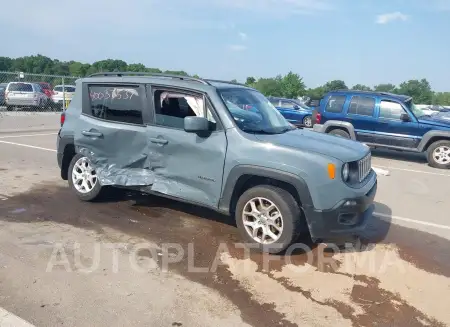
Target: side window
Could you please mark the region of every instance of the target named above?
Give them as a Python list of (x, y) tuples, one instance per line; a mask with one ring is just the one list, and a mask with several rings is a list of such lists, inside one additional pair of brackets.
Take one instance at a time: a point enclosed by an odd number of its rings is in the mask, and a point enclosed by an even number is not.
[(349, 114), (354, 114), (366, 116), (373, 116), (373, 114), (375, 106), (375, 98), (370, 97), (354, 96), (353, 96), (349, 106), (348, 113)]
[(273, 106), (278, 107), (279, 107), (279, 103), (280, 104), (279, 100), (271, 99), (270, 98), (270, 102), (271, 102)]
[(143, 118), (142, 114), (143, 108), (142, 94), (139, 94), (140, 91), (138, 86), (120, 85), (110, 86), (112, 85), (88, 85), (92, 116), (110, 121), (135, 124), (143, 124)]
[(281, 101), (281, 107), (284, 108), (290, 109), (294, 109), (294, 103), (286, 101)]
[(206, 110), (206, 114), (204, 111), (203, 97), (201, 96), (180, 92), (174, 91), (156, 90), (154, 93), (155, 117), (155, 121), (156, 125), (164, 126), (173, 128), (184, 129), (184, 118), (190, 116), (206, 117), (209, 121), (211, 130), (216, 130), (216, 123), (208, 104)]
[(343, 111), (343, 107), (346, 100), (346, 96), (342, 95), (333, 95), (335, 96), (330, 96), (325, 111), (327, 112), (336, 113), (340, 113)]
[(380, 103), (380, 107), (379, 118), (389, 119), (400, 120), (400, 118), (401, 114), (406, 113), (405, 111), (399, 103), (390, 101), (382, 100)]

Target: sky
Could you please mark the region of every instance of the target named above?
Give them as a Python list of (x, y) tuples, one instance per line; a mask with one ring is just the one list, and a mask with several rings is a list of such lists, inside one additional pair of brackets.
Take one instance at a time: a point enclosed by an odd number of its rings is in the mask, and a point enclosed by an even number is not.
[(63, 61), (73, 60), (90, 63), (105, 59), (120, 59), (130, 63), (139, 63), (164, 70), (182, 70), (208, 78), (245, 81), (246, 77), (271, 77), (293, 71), (301, 76), (308, 87), (316, 87), (334, 79), (343, 79), (349, 87), (359, 83), (371, 86), (381, 83), (398, 84), (405, 80), (427, 78), (435, 91), (450, 91), (450, 0), (130, 0), (126, 1), (88, 0), (67, 1), (55, 0), (29, 1), (14, 1), (0, 0), (0, 7), (4, 9), (0, 14), (0, 27), (3, 35), (0, 56), (16, 57), (40, 54)]

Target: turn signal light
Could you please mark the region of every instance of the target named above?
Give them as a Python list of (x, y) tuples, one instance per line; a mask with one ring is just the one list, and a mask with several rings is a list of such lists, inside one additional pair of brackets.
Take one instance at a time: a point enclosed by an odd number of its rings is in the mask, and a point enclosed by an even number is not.
[(330, 163), (329, 162), (327, 169), (328, 167), (328, 174), (330, 179), (335, 179), (336, 173), (336, 168), (334, 164)]

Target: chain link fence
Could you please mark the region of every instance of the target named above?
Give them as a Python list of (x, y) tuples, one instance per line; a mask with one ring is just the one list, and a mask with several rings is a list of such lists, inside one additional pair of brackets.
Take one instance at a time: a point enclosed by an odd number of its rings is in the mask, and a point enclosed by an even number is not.
[(72, 76), (64, 76), (15, 72), (4, 72), (0, 71), (0, 132), (17, 129), (32, 130), (41, 127), (51, 126), (57, 128), (59, 120), (59, 114), (67, 108), (75, 92), (75, 82), (78, 77)]

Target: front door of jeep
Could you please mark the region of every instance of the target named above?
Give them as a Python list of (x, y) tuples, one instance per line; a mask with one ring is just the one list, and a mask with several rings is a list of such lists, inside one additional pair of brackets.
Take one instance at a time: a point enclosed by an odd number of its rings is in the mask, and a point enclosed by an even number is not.
[[(400, 103), (394, 101), (381, 99), (378, 112), (378, 123), (375, 130), (378, 136), (378, 143), (387, 146), (409, 148), (416, 148), (420, 142), (422, 136), (420, 133), (419, 125), (415, 117), (405, 110)], [(402, 115), (404, 114), (410, 119), (406, 120), (402, 120)]]
[[(154, 111), (154, 119), (147, 129), (150, 157), (155, 158), (158, 165), (153, 168), (156, 178), (154, 185), (152, 185), (151, 190), (196, 203), (217, 207), (221, 195), (223, 171), (227, 146), (225, 131), (220, 127), (211, 107), (203, 94), (189, 92), (175, 89), (155, 87), (149, 92), (152, 96)], [(208, 117), (210, 124), (211, 131), (207, 136), (184, 131), (184, 117), (195, 116)]]

